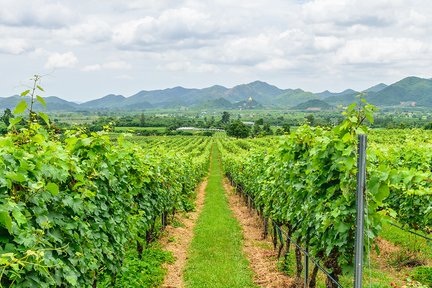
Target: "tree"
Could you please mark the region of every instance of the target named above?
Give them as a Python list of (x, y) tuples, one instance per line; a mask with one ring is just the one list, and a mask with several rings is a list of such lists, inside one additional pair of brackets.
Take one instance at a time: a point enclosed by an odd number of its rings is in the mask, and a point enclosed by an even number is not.
[(14, 118), (14, 116), (9, 108), (6, 108), (4, 111), (4, 113), (2, 117), (1, 116), (1, 120), (6, 124), (4, 125), (9, 126), (10, 122), (10, 118)]
[(224, 124), (228, 124), (230, 120), (230, 114), (228, 112), (224, 111), (222, 115), (221, 123)]
[(252, 128), (252, 132), (251, 133), (252, 137), (255, 137), (259, 135), (262, 131), (262, 130), (261, 126), (257, 124), (257, 123), (256, 121)]
[(250, 128), (239, 120), (237, 120), (232, 122), (228, 125), (228, 126), (226, 131), (228, 136), (239, 138), (244, 138), (248, 137), (250, 132)]
[(258, 119), (255, 123), (255, 124), (260, 125), (264, 125), (264, 120), (265, 119), (262, 118)]
[(311, 114), (310, 114), (305, 117), (305, 118), (310, 126), (314, 126), (315, 122), (315, 119), (313, 115)]
[(265, 135), (273, 135), (273, 132), (271, 128), (269, 123), (265, 123), (267, 124), (264, 124), (263, 129), (263, 133), (264, 131)]
[(288, 123), (284, 123), (282, 127), (284, 133), (290, 133), (290, 125)]
[(144, 127), (145, 123), (145, 117), (144, 113), (141, 113), (140, 118), (140, 126), (143, 127)]

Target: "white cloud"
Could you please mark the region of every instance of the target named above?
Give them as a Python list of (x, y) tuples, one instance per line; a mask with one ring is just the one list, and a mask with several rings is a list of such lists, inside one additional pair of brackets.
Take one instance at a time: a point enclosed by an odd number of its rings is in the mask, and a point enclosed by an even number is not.
[(338, 38), (334, 36), (319, 36), (314, 39), (314, 45), (316, 49), (321, 50), (330, 51), (335, 49), (344, 43), (343, 39)]
[(54, 53), (50, 55), (45, 65), (45, 68), (49, 69), (62, 68), (69, 68), (74, 67), (78, 60), (74, 53), (72, 52), (67, 52), (62, 54), (60, 53)]
[(13, 39), (3, 39), (0, 43), (0, 53), (8, 54), (12, 54), (16, 55), (21, 54), (30, 50), (31, 48), (27, 41), (23, 39), (15, 39), (11, 38)]
[(66, 6), (57, 1), (49, 1), (37, 0), (27, 1), (5, 0), (1, 0), (0, 2), (2, 9), (0, 9), (0, 23), (5, 25), (18, 26), (31, 26), (47, 28), (49, 29), (64, 26), (71, 22), (75, 17), (76, 13)]
[(97, 71), (102, 70), (107, 70), (105, 69), (112, 70), (122, 70), (131, 69), (131, 65), (129, 63), (122, 61), (110, 61), (112, 62), (108, 62), (101, 64), (96, 64), (84, 66), (81, 70), (85, 72)]
[[(28, 74), (28, 70), (37, 70), (44, 65), (47, 69), (77, 66), (80, 59), (79, 71), (104, 71), (104, 73), (76, 73), (76, 70), (63, 71), (56, 76), (60, 88), (70, 81), (70, 77), (80, 78), (82, 85), (65, 92), (81, 95), (80, 90), (94, 90), (96, 95), (102, 94), (94, 83), (107, 82), (104, 89), (121, 92), (124, 87), (115, 87), (127, 83), (128, 92), (134, 89), (146, 89), (153, 84), (159, 88), (188, 84), (200, 86), (204, 83), (230, 85), (245, 80), (264, 79), (298, 87), (303, 83), (310, 85), (301, 88), (313, 90), (317, 86), (327, 89), (354, 87), (358, 82), (390, 82), (401, 75), (430, 75), (432, 53), (432, 2), (424, 0), (405, 1), (401, 0), (237, 0), (202, 1), (198, 0), (133, 0), (129, 1), (111, 0), (102, 1), (14, 0), (0, 0), (0, 59), (4, 65), (2, 73), (13, 86)], [(117, 81), (119, 75), (134, 75), (134, 81)]]
[(65, 28), (59, 30), (54, 32), (54, 34), (62, 39), (67, 43), (69, 43), (72, 45), (85, 45), (108, 41), (111, 39), (112, 33), (111, 25), (108, 23), (100, 19), (94, 17), (90, 17), (90, 18), (81, 23)]
[(337, 58), (340, 63), (345, 64), (375, 64), (392, 63), (396, 64), (402, 61), (410, 61), (419, 57), (423, 58), (427, 55), (431, 56), (431, 44), (426, 44), (418, 40), (406, 38), (388, 38), (374, 38), (356, 39), (348, 41), (337, 53)]

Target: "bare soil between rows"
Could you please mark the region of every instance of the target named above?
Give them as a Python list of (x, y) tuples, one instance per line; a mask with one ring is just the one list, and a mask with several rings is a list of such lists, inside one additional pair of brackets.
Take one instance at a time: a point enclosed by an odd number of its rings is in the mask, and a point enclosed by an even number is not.
[(249, 210), (240, 196), (234, 193), (234, 189), (226, 178), (223, 183), (227, 194), (231, 210), (241, 225), (244, 237), (244, 252), (250, 263), (250, 266), (254, 273), (254, 282), (261, 287), (268, 288), (276, 288), (291, 287), (295, 280), (282, 272), (277, 270), (277, 252), (274, 251), (272, 241), (268, 238), (263, 240), (262, 233), (262, 225), (261, 220), (255, 212)]
[(169, 264), (164, 264), (164, 266), (167, 270), (167, 273), (165, 277), (164, 282), (161, 287), (170, 288), (184, 288), (183, 273), (188, 257), (188, 250), (194, 236), (194, 227), (204, 205), (205, 191), (207, 184), (207, 178), (199, 186), (197, 190), (197, 196), (195, 202), (196, 210), (188, 213), (176, 214), (175, 219), (176, 227), (170, 225), (166, 227), (165, 233), (160, 242), (165, 249), (173, 254), (175, 261)]

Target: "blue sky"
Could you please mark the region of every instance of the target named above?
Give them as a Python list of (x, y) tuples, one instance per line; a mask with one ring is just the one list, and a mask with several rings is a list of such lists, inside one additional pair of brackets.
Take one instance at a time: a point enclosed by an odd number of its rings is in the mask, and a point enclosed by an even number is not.
[(0, 61), (1, 77), (0, 96), (9, 96), (21, 92), (33, 73), (44, 75), (42, 85), (46, 91), (45, 96), (55, 95), (67, 100), (84, 101), (101, 97), (111, 93), (129, 96), (141, 90), (160, 89), (177, 86), (202, 88), (218, 84), (228, 87), (257, 80), (262, 80), (282, 88), (301, 88), (314, 92), (325, 90), (339, 91), (349, 88), (361, 90), (382, 82), (389, 84), (409, 75), (432, 78), (432, 2), (427, 0), (321, 0), (309, 1), (287, 0), (219, 0), (211, 1), (189, 0), (148, 0), (144, 1), (94, 0), (57, 1), (49, 0), (0, 0)]

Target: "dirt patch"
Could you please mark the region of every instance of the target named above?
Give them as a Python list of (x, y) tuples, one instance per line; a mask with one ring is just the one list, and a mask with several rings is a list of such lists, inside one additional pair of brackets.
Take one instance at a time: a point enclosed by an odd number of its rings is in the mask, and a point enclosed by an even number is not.
[(270, 239), (262, 239), (262, 225), (260, 220), (256, 213), (250, 212), (248, 208), (244, 205), (244, 201), (240, 197), (234, 193), (233, 188), (225, 178), (224, 185), (224, 189), (228, 192), (228, 196), (230, 207), (234, 214), (240, 223), (242, 227), (244, 238), (244, 251), (250, 263), (251, 268), (254, 272), (254, 282), (261, 287), (272, 288), (290, 287), (294, 280), (280, 271), (277, 270), (277, 252), (273, 250), (273, 245)]
[(382, 237), (377, 237), (375, 240), (375, 244), (378, 245), (379, 250), (379, 254), (373, 249), (371, 254), (371, 258), (375, 260), (376, 264), (378, 262), (381, 269), (387, 268), (388, 264), (387, 261), (396, 253), (400, 251), (400, 247), (397, 246), (386, 240), (381, 238)]
[(179, 288), (184, 287), (183, 276), (183, 272), (188, 256), (188, 250), (194, 234), (193, 232), (196, 222), (204, 204), (205, 194), (205, 189), (207, 185), (207, 179), (202, 182), (198, 188), (196, 202), (195, 200), (196, 207), (195, 211), (178, 215), (176, 215), (173, 223), (176, 223), (175, 227), (172, 225), (167, 226), (164, 235), (159, 241), (166, 250), (172, 252), (175, 259), (174, 263), (170, 264), (165, 264), (164, 267), (167, 268), (167, 274), (161, 287), (170, 288)]

